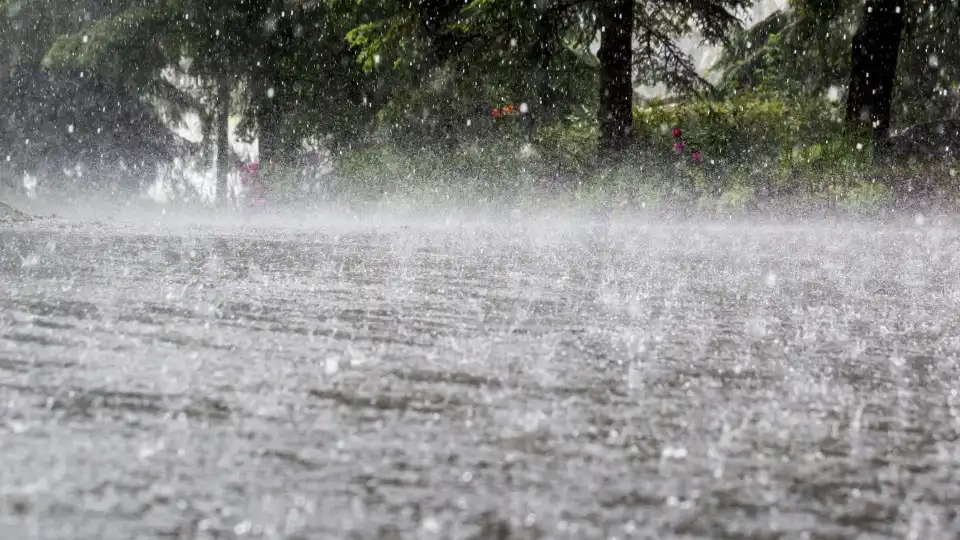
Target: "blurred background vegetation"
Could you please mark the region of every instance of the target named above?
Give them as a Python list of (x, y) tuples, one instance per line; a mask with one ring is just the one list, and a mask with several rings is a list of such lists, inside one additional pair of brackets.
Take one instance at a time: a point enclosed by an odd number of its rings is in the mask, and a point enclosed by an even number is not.
[[(195, 0), (0, 0), (0, 183), (11, 190), (88, 189), (137, 194), (159, 186), (171, 197), (227, 200), (237, 160), (258, 161), (275, 194), (293, 198), (312, 192), (374, 195), (415, 186), (461, 193), (494, 194), (573, 189), (585, 194), (603, 191), (642, 204), (668, 196), (735, 207), (789, 193), (860, 206), (918, 191), (953, 194), (955, 150), (960, 147), (960, 0), (760, 0), (769, 16), (745, 24), (755, 0), (416, 0), (245, 0), (217, 4)], [(875, 51), (893, 61), (889, 88), (875, 87), (878, 67), (856, 62)], [(719, 59), (705, 71), (683, 41), (720, 50)], [(873, 80), (858, 88), (857, 77), (873, 70)], [(887, 91), (890, 103), (869, 100)], [(660, 90), (651, 99), (640, 88)]]

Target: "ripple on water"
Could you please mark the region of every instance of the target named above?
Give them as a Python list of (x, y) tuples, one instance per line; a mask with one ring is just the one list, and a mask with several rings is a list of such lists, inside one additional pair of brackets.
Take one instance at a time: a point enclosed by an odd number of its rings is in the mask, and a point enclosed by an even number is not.
[(956, 233), (861, 227), (659, 226), (623, 222), (599, 226), (466, 227), (446, 229), (234, 231), (195, 228), (164, 233), (127, 228), (34, 225), (0, 231), (0, 337), (0, 452), (11, 466), (0, 478), (0, 538), (465, 538), (953, 538), (960, 534), (960, 409), (956, 299), (960, 297)]

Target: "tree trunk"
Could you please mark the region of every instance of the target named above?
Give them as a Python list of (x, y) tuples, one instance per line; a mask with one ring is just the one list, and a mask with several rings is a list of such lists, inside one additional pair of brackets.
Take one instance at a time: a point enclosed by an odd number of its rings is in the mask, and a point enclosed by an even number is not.
[(632, 100), (633, 96), (632, 73), (633, 54), (632, 47), (632, 37), (634, 24), (633, 9), (633, 0), (607, 0), (601, 4), (600, 13), (603, 26), (598, 57), (601, 65), (600, 82), (600, 101), (599, 120), (600, 126), (599, 151), (602, 159), (616, 158), (629, 146), (632, 133)]
[(273, 21), (274, 29), (265, 39), (262, 49), (261, 62), (255, 99), (256, 105), (255, 115), (258, 132), (258, 150), (261, 181), (268, 184), (276, 174), (282, 152), (283, 142), (279, 134), (282, 118), (282, 91), (277, 70), (280, 54), (286, 44), (286, 34), (288, 18), (281, 17), (283, 6), (283, 0), (272, 0), (266, 16)]
[(217, 110), (214, 119), (216, 123), (216, 165), (215, 169), (216, 183), (216, 197), (219, 205), (226, 205), (228, 201), (228, 177), (230, 170), (229, 118), (230, 108), (230, 82), (228, 77), (222, 75), (217, 84), (217, 99), (216, 106)]
[(265, 84), (257, 97), (258, 104), (256, 114), (258, 153), (258, 160), (262, 177), (266, 178), (272, 171), (275, 162), (276, 134), (278, 121), (276, 111), (271, 98), (266, 95), (270, 86)]
[[(201, 143), (199, 158), (204, 169), (213, 166), (215, 182), (218, 177), (216, 149), (217, 145), (216, 137), (217, 111), (216, 103), (214, 103), (212, 110), (206, 108), (202, 108), (197, 112), (200, 116)], [(217, 194), (215, 192), (214, 197), (214, 202), (216, 203)], [(197, 194), (203, 194), (201, 189)]]
[(537, 26), (537, 40), (533, 51), (534, 57), (537, 61), (538, 71), (535, 84), (528, 87), (527, 92), (532, 95), (528, 102), (528, 110), (523, 118), (526, 123), (525, 135), (528, 143), (534, 143), (537, 139), (537, 130), (539, 125), (552, 115), (556, 102), (554, 90), (552, 84), (551, 63), (557, 51), (558, 20), (563, 14), (563, 8), (559, 5), (554, 5), (541, 12)]
[(885, 155), (891, 122), (892, 100), (901, 37), (905, 21), (905, 0), (866, 0), (860, 25), (852, 40), (851, 61), (851, 72), (846, 111), (846, 121), (853, 126), (867, 124), (873, 129), (875, 159), (880, 159)]

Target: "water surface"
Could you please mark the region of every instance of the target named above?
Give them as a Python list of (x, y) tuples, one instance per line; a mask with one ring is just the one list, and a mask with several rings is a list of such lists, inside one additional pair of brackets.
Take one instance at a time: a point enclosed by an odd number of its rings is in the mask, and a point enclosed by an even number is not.
[(519, 539), (546, 538), (957, 538), (960, 533), (960, 400), (958, 379), (960, 268), (957, 230), (944, 227), (833, 223), (793, 225), (718, 224), (660, 225), (623, 219), (602, 222), (516, 219), (498, 222), (345, 222), (256, 227), (52, 220), (0, 225), (0, 496), (0, 537), (28, 539), (352, 538)]

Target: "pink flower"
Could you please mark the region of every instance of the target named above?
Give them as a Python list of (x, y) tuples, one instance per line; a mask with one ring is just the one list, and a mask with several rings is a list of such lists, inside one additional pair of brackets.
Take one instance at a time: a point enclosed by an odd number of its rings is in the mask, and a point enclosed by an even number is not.
[(700, 151), (695, 149), (692, 153), (692, 158), (693, 162), (698, 163), (702, 161), (702, 157)]
[(674, 127), (672, 130), (672, 134), (674, 139), (680, 138), (682, 135), (682, 130), (678, 127)]
[(678, 141), (674, 143), (673, 147), (675, 152), (679, 154), (684, 152), (685, 146), (684, 148), (684, 144), (680, 141)]

